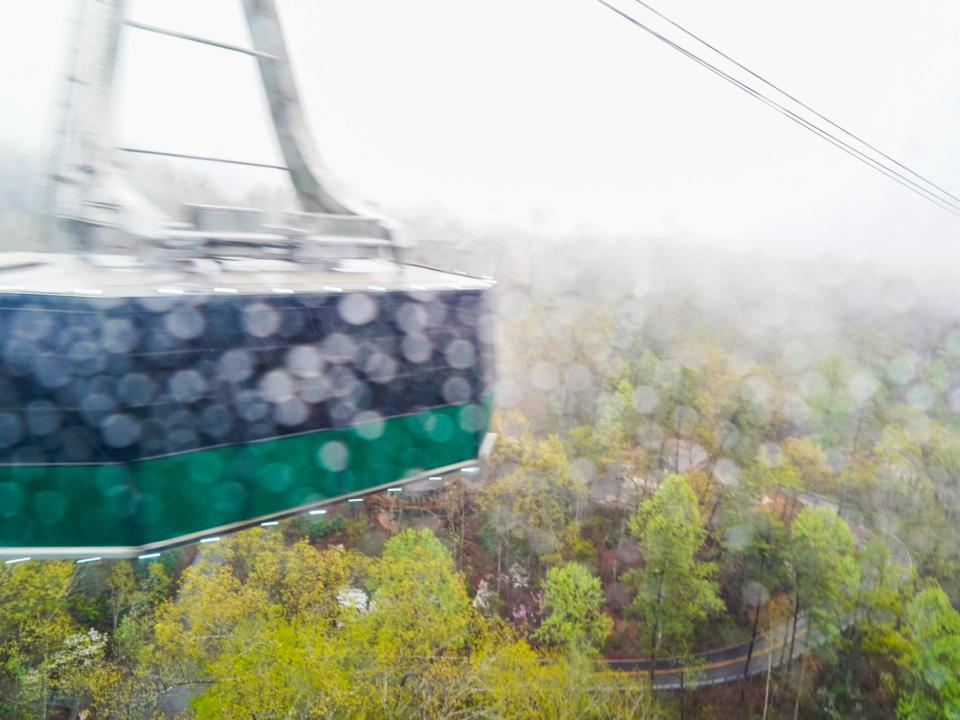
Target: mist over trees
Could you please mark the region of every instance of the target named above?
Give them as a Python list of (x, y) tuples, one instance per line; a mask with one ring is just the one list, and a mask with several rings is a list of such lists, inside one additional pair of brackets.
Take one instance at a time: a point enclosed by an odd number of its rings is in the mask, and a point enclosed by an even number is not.
[[(441, 267), (497, 277), (498, 367), (494, 428), (499, 437), (480, 480), (382, 498), (222, 539), (220, 545), (178, 549), (153, 562), (31, 562), (0, 567), (0, 716), (15, 718), (76, 717), (621, 718), (942, 718), (960, 714), (957, 604), (960, 597), (960, 327), (949, 269), (837, 256), (815, 257), (725, 249), (681, 237), (644, 238), (504, 227), (474, 228), (438, 217), (406, 219), (421, 242), (412, 259)], [(169, 187), (175, 179), (199, 202), (276, 205), (283, 191), (263, 189), (235, 198), (201, 177), (147, 164), (137, 179), (167, 211), (177, 212)], [(36, 208), (5, 182), (0, 219), (29, 239)]]

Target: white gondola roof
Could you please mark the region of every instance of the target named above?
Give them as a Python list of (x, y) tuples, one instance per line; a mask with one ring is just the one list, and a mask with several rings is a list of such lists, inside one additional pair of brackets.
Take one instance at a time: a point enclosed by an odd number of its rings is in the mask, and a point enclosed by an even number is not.
[(0, 293), (33, 293), (117, 297), (132, 297), (158, 295), (233, 293), (243, 294), (407, 291), (411, 292), (438, 291), (450, 289), (485, 289), (495, 284), (491, 280), (380, 259), (346, 259), (329, 266), (305, 265), (288, 260), (249, 258), (206, 260), (169, 268), (141, 262), (129, 256), (113, 255), (96, 255), (81, 257), (69, 253), (4, 253), (0, 258)]

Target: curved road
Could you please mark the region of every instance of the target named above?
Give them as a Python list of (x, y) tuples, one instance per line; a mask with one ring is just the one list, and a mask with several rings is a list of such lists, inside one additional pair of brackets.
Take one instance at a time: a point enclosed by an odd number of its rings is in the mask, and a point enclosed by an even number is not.
[[(749, 641), (721, 648), (707, 650), (697, 654), (698, 664), (680, 666), (675, 660), (668, 658), (657, 661), (654, 672), (654, 690), (679, 690), (682, 682), (687, 688), (734, 682), (742, 678), (746, 669), (748, 675), (755, 675), (766, 671), (768, 666), (777, 667), (785, 660), (786, 646), (789, 642), (789, 625), (780, 627), (775, 634), (780, 638), (770, 643), (767, 635), (757, 635), (748, 670), (746, 665)], [(607, 659), (609, 668), (634, 674), (650, 674), (650, 659)], [(802, 616), (798, 624), (794, 657), (798, 657), (803, 651), (806, 632)]]

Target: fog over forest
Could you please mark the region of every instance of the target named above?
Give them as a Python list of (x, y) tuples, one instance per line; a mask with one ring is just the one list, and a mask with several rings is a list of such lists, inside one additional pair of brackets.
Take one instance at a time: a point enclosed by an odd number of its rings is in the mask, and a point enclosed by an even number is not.
[[(960, 165), (959, 2), (703, 0), (322, 0), (79, 0), (73, 16), (63, 0), (34, 0), (5, 8), (0, 45), (0, 720), (960, 720)], [(133, 259), (103, 256), (134, 241)]]
[[(492, 425), (499, 438), (481, 476), (284, 520), (276, 531), (258, 527), (224, 539), (217, 547), (184, 546), (151, 563), (115, 560), (81, 567), (65, 560), (0, 567), (0, 717), (172, 717), (541, 718), (946, 718), (960, 713), (960, 340), (955, 271), (946, 244), (872, 255), (869, 243), (833, 238), (834, 251), (793, 247), (746, 248), (678, 233), (648, 234), (472, 222), (451, 215), (398, 213), (419, 241), (408, 260), (498, 280), (493, 297), (498, 359)], [(293, 203), (290, 191), (264, 181), (232, 193), (210, 176), (164, 161), (130, 161), (135, 184), (173, 216), (184, 196), (194, 202), (280, 208)], [(0, 163), (0, 222), (5, 250), (43, 248), (42, 192), (36, 156), (7, 148)]]

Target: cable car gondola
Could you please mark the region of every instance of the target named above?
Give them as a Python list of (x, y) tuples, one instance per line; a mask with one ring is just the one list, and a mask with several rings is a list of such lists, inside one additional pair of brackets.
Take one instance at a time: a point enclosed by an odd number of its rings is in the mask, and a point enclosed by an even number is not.
[[(71, 63), (53, 173), (51, 240), (62, 252), (0, 254), (0, 555), (7, 557), (131, 557), (474, 464), (485, 436), (491, 407), (492, 343), (488, 298), (492, 281), (405, 263), (409, 244), (401, 226), (338, 195), (311, 145), (273, 0), (242, 0), (254, 48), (240, 48), (127, 20), (121, 1), (80, 0), (76, 51)], [(119, 40), (125, 25), (256, 56), (278, 142), (302, 210), (292, 211), (188, 205), (186, 222), (166, 217), (129, 184), (108, 127)]]

